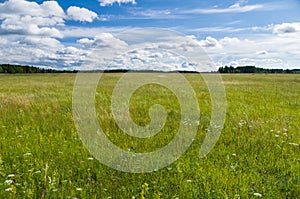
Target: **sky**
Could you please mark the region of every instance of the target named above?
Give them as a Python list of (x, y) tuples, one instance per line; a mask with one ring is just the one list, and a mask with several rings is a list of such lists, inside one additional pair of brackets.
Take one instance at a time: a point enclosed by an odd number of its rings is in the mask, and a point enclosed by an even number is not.
[[(87, 69), (91, 61), (102, 59), (94, 68), (107, 64), (112, 68), (139, 69), (158, 69), (163, 70), (188, 69), (194, 63), (189, 63), (183, 58), (171, 52), (180, 48), (199, 53), (205, 53), (217, 67), (226, 65), (237, 66), (252, 65), (265, 68), (282, 68), (287, 69), (300, 68), (300, 0), (287, 0), (283, 1), (273, 0), (260, 1), (256, 0), (213, 0), (207, 1), (193, 0), (71, 0), (44, 1), (40, 0), (33, 1), (25, 0), (0, 0), (0, 64), (14, 64), (31, 65), (59, 69)], [(167, 40), (158, 40), (168, 36)], [(109, 64), (103, 62), (109, 59)]]

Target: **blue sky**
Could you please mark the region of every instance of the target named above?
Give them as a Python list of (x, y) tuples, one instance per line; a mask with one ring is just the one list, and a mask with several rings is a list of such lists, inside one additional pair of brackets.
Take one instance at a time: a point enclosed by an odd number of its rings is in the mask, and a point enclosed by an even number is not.
[[(123, 45), (125, 41), (117, 37), (120, 32), (137, 28), (146, 28), (151, 27), (168, 29), (179, 32), (187, 36), (197, 43), (211, 58), (217, 66), (230, 65), (254, 65), (267, 68), (300, 68), (300, 1), (296, 0), (277, 1), (273, 0), (260, 1), (256, 0), (237, 0), (233, 1), (225, 0), (202, 1), (198, 0), (101, 0), (44, 1), (9, 0), (0, 2), (0, 63), (11, 63), (26, 64), (64, 69), (81, 68), (91, 53), (91, 49), (97, 47), (101, 50), (103, 43), (114, 43), (110, 47), (112, 51), (118, 51), (118, 44)], [(144, 58), (143, 63), (148, 62), (146, 52), (136, 53), (135, 57)], [(129, 63), (128, 60), (121, 63)], [(103, 50), (107, 51), (107, 46)]]

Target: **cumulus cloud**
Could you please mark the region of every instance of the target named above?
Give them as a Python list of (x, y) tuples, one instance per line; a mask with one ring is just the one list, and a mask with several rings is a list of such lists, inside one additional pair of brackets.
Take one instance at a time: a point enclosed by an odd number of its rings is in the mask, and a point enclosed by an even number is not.
[(56, 39), (48, 37), (27, 37), (22, 41), (18, 43), (22, 43), (35, 47), (37, 46), (42, 47), (47, 47), (56, 48), (58, 49), (63, 47), (63, 45)]
[(0, 28), (0, 33), (5, 34), (35, 35), (48, 36), (62, 38), (62, 35), (56, 27), (57, 26), (62, 26), (64, 23), (65, 14), (63, 10), (56, 1), (46, 1), (41, 4), (37, 4), (36, 2), (30, 2), (23, 0), (10, 0), (0, 3), (0, 19), (2, 22)]
[(128, 46), (129, 45), (125, 42), (115, 37), (110, 33), (103, 33), (99, 34), (92, 39), (87, 38), (83, 38), (77, 41), (77, 42), (86, 46), (87, 47), (107, 48), (120, 48)]
[(224, 37), (224, 38), (220, 40), (220, 44), (224, 46), (225, 44), (225, 46), (228, 45), (236, 44), (240, 42), (240, 41), (241, 40), (236, 37)]
[(130, 51), (127, 53), (117, 57), (109, 64), (109, 69), (115, 69), (122, 68), (120, 69), (143, 70), (155, 70), (163, 71), (186, 70), (190, 70), (192, 71), (196, 69), (191, 65), (187, 64), (184, 58), (167, 51), (164, 51), (157, 49), (141, 48), (143, 49), (138, 49)]
[(259, 67), (280, 68), (287, 68), (285, 67), (294, 68), (299, 68), (300, 56), (300, 51), (299, 47), (300, 39), (300, 35), (298, 31), (293, 34), (285, 34), (281, 35), (273, 34), (266, 34), (259, 37), (254, 36), (247, 39), (243, 39), (235, 37), (226, 37), (219, 39), (209, 39), (216, 43), (218, 42), (221, 46), (221, 48), (215, 48), (209, 47), (213, 45), (202, 45), (208, 54), (219, 66), (230, 65), (254, 65)]
[(59, 69), (73, 69), (80, 64), (84, 63), (90, 51), (70, 46), (65, 46), (57, 40), (53, 38), (47, 37), (43, 37), (29, 36), (22, 40), (11, 41), (8, 46), (7, 44), (3, 46), (4, 51), (0, 47), (1, 63), (13, 63), (33, 65), (42, 66), (46, 66)]
[(55, 18), (55, 17), (59, 18), (63, 18), (65, 15), (63, 10), (56, 1), (46, 1), (41, 4), (37, 4), (36, 2), (31, 2), (24, 0), (9, 0), (2, 3), (0, 3), (0, 17), (3, 18), (8, 17), (11, 15), (20, 15), (27, 16), (25, 15), (40, 17), (44, 17)]
[(72, 20), (84, 22), (94, 22), (92, 21), (98, 17), (98, 15), (96, 13), (85, 8), (75, 7), (77, 6), (72, 6), (68, 8), (67, 11), (68, 18)]
[(209, 36), (204, 40), (202, 40), (198, 43), (200, 43), (201, 47), (207, 48), (214, 47), (221, 47), (221, 46), (217, 39), (214, 38), (210, 36)]
[(300, 23), (281, 23), (283, 24), (278, 24), (274, 26), (273, 32), (277, 34), (294, 33), (300, 31)]
[[(200, 45), (194, 36), (186, 36), (166, 35), (166, 37), (157, 38), (148, 33), (153, 30), (145, 30), (142, 29), (137, 31), (130, 31), (116, 37), (109, 33), (103, 33), (93, 38), (83, 38), (78, 40), (77, 43), (88, 49), (92, 49), (93, 53), (89, 58), (91, 65), (84, 65), (90, 69), (110, 69), (121, 69), (144, 70), (155, 70), (170, 71), (179, 70), (194, 71), (199, 69), (195, 63), (191, 63), (185, 56), (186, 54), (190, 58), (194, 56), (198, 58), (207, 54), (201, 50)], [(154, 30), (158, 34), (164, 34), (164, 32), (159, 32), (158, 30)], [(208, 68), (205, 64), (206, 69), (202, 66), (201, 70), (205, 70)], [(208, 60), (207, 56), (203, 63)]]
[(97, 0), (99, 1), (101, 6), (105, 6), (112, 5), (115, 3), (118, 3), (120, 5), (123, 3), (129, 3), (136, 4), (136, 1), (134, 0)]

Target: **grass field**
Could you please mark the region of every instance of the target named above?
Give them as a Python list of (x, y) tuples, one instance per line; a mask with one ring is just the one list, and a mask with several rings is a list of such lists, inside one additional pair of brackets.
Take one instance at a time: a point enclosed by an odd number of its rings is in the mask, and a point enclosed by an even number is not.
[[(201, 113), (200, 125), (196, 139), (186, 153), (179, 159), (168, 167), (151, 173), (135, 174), (116, 171), (98, 162), (84, 147), (76, 131), (72, 116), (72, 91), (76, 74), (37, 74), (33, 75), (0, 75), (0, 198), (193, 198), (300, 198), (300, 75), (230, 74), (222, 76), (226, 90), (227, 100), (227, 110), (225, 126), (218, 142), (212, 151), (205, 158), (199, 159), (199, 151), (210, 120), (210, 98), (204, 82), (196, 74), (185, 74), (197, 94)], [(173, 93), (157, 85), (147, 85), (137, 90), (131, 100), (130, 108), (133, 119), (142, 126), (149, 123), (148, 109), (154, 103), (159, 103), (164, 106), (168, 115), (166, 126), (157, 136), (145, 140), (131, 137), (121, 132), (111, 116), (110, 107), (110, 99), (114, 86), (122, 74), (104, 74), (96, 94), (96, 108), (99, 114), (99, 122), (105, 133), (115, 144), (124, 149), (139, 152), (153, 151), (167, 144), (177, 132), (180, 118), (179, 104)]]

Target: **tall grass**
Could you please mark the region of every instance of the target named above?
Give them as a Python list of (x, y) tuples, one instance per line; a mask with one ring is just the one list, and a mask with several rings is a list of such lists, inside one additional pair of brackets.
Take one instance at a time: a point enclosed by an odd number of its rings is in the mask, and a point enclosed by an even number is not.
[[(227, 97), (227, 112), (225, 126), (218, 142), (212, 151), (204, 158), (200, 159), (198, 154), (210, 120), (210, 98), (204, 82), (196, 74), (185, 74), (197, 94), (201, 113), (198, 135), (189, 150), (179, 159), (168, 167), (151, 173), (137, 174), (125, 173), (114, 170), (100, 163), (86, 150), (77, 134), (72, 117), (72, 90), (76, 74), (37, 74), (33, 75), (0, 75), (0, 198), (258, 198), (300, 198), (300, 75), (248, 75), (240, 74), (223, 76)], [(164, 106), (168, 115), (167, 123), (162, 131), (152, 138), (146, 139), (133, 138), (121, 131), (113, 120), (110, 108), (110, 99), (114, 86), (122, 74), (104, 74), (97, 90), (96, 99), (96, 108), (101, 126), (110, 140), (123, 149), (138, 152), (147, 152), (160, 148), (168, 143), (177, 132), (180, 119), (179, 103), (173, 93), (165, 88), (157, 85), (148, 85), (138, 89), (132, 97), (130, 107), (131, 115), (136, 123), (146, 126), (150, 121), (148, 110), (151, 105), (158, 103)]]

